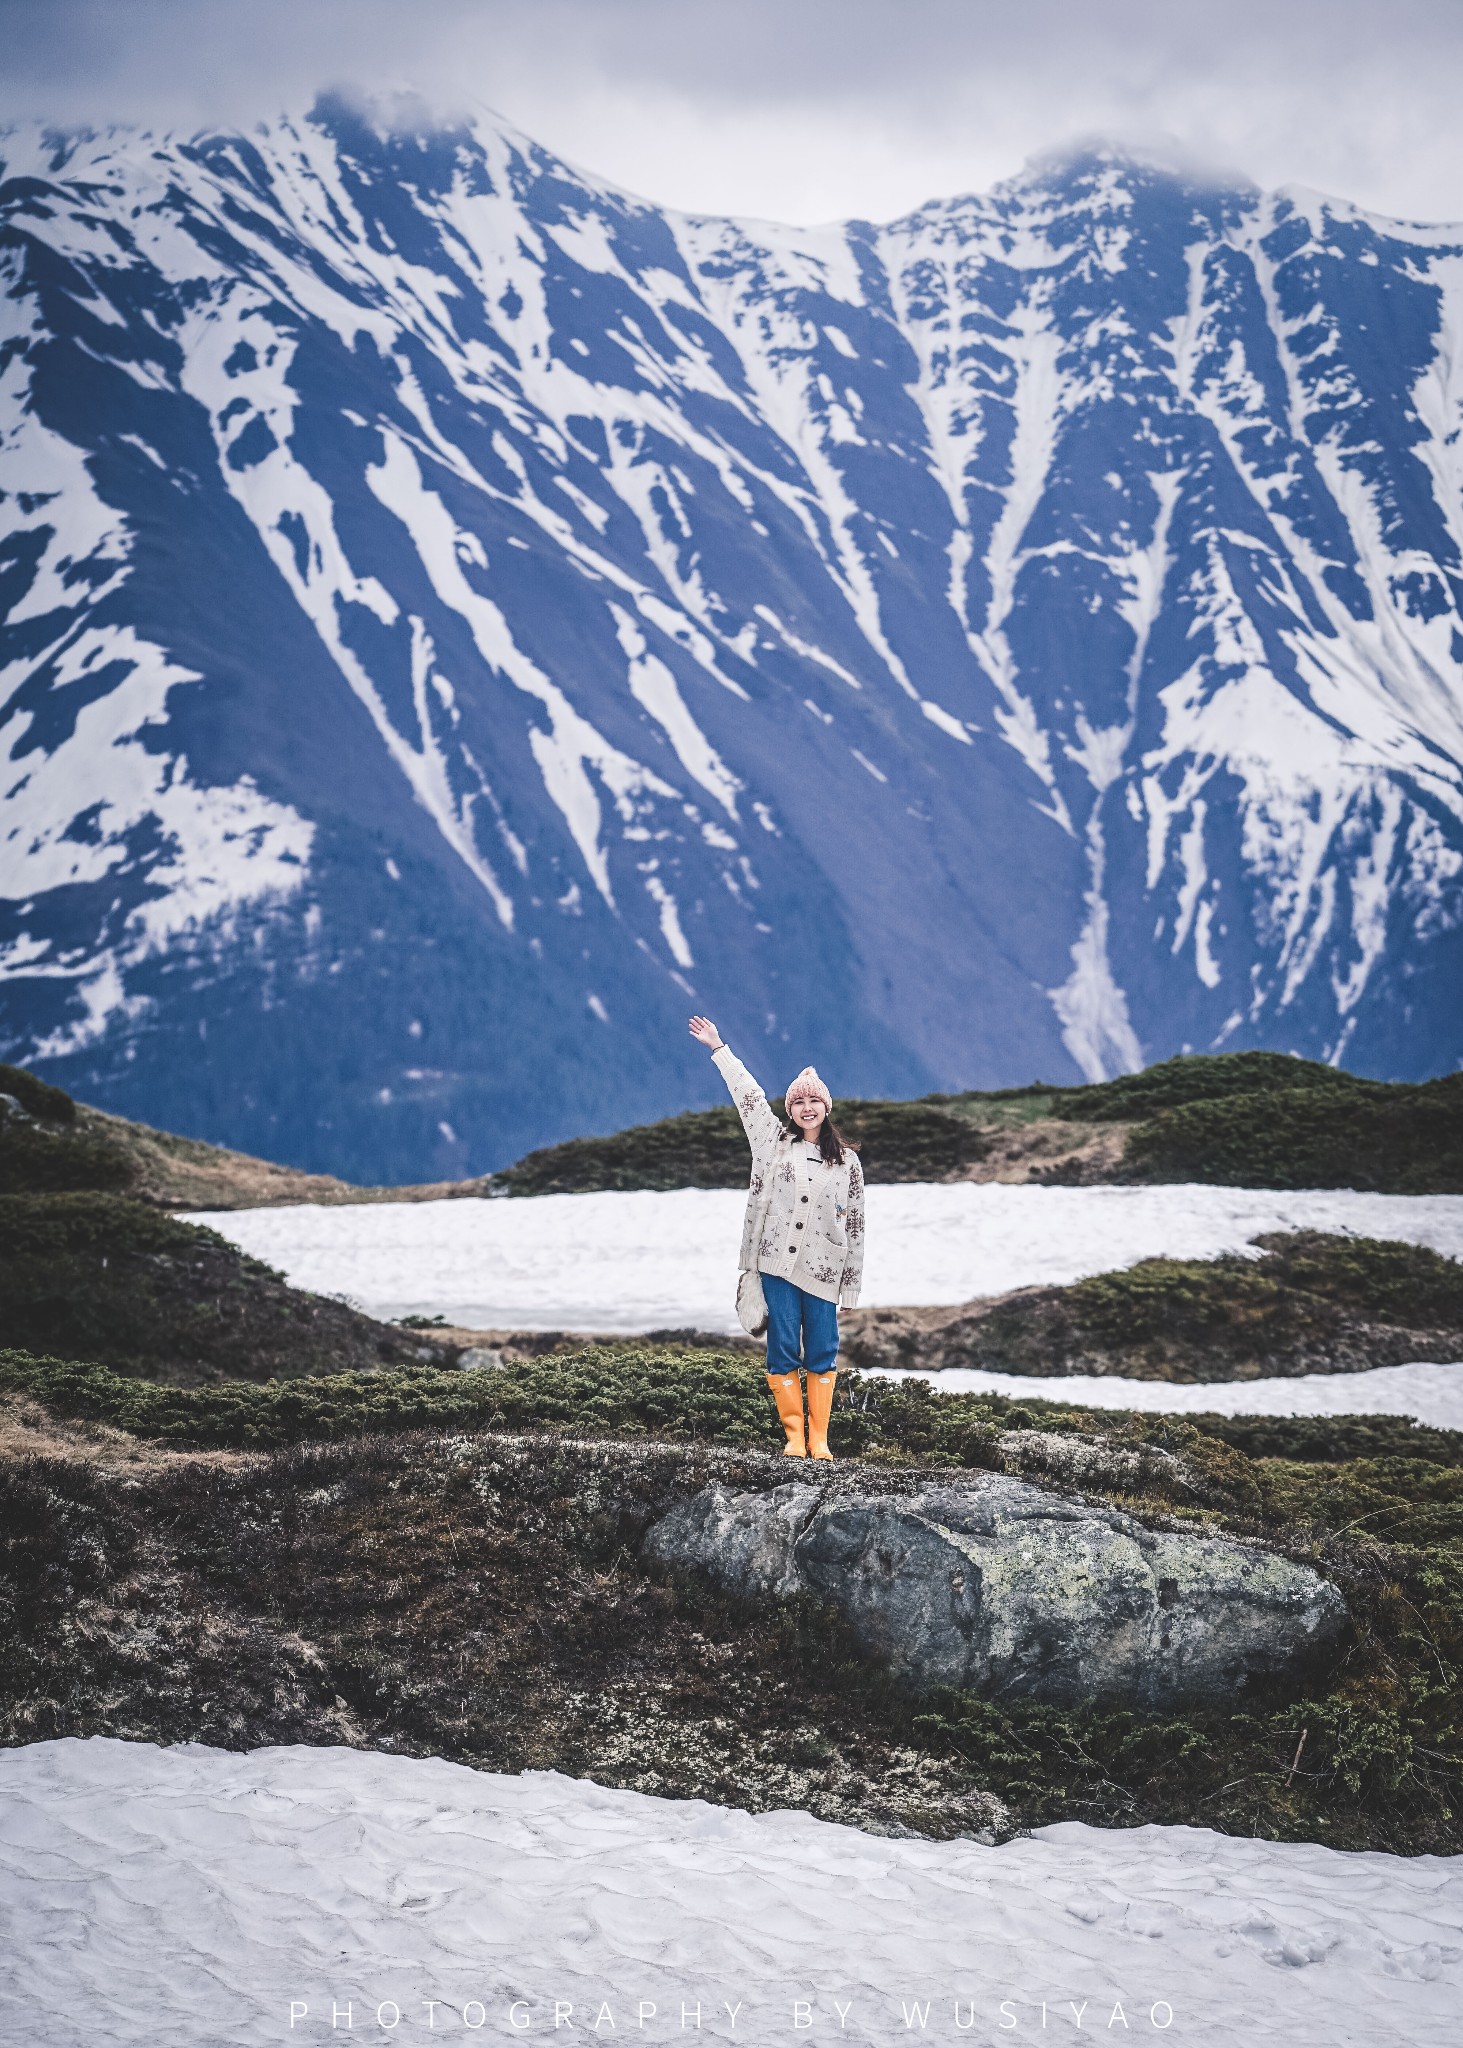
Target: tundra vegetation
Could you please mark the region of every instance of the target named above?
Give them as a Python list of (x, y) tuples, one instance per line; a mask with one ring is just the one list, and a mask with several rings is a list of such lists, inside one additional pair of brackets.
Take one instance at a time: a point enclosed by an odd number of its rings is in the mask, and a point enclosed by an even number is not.
[(638, 1556), (649, 1523), (709, 1482), (770, 1487), (787, 1477), (764, 1381), (746, 1355), (620, 1345), (474, 1371), (416, 1368), (249, 1384), (171, 1387), (79, 1362), (0, 1356), (7, 1454), (0, 1469), (0, 1567), (9, 1653), (0, 1672), (0, 1740), (102, 1733), (155, 1740), (352, 1742), (505, 1769), (549, 1766), (644, 1790), (759, 1807), (790, 1805), (873, 1828), (996, 1835), (1063, 1816), (1112, 1825), (1165, 1821), (1406, 1852), (1463, 1848), (1463, 1743), (1457, 1710), (1463, 1655), (1463, 1436), (1381, 1418), (1185, 1420), (937, 1393), (927, 1383), (851, 1379), (834, 1414), (833, 1443), (869, 1483), (971, 1468), (1009, 1470), (1162, 1525), (1246, 1534), (1325, 1573), (1348, 1600), (1352, 1629), (1300, 1699), (1254, 1696), (1242, 1709), (1160, 1714), (1005, 1703), (947, 1690), (907, 1695), (858, 1653), (844, 1624), (806, 1599), (779, 1608), (739, 1603), (693, 1577), (659, 1577)]
[(261, 1380), (409, 1362), (423, 1350), (405, 1331), (376, 1322), (345, 1304), (291, 1288), (280, 1275), (209, 1229), (180, 1221), (148, 1205), (113, 1194), (80, 1191), (45, 1195), (0, 1195), (0, 1329), (11, 1344), (112, 1365), (143, 1378), (190, 1383), (211, 1380)]
[[(1176, 1058), (1114, 1081), (1066, 1089), (1034, 1082), (1025, 1088), (928, 1096), (914, 1103), (839, 1099), (832, 1114), (860, 1150), (870, 1182), (1015, 1178), (1060, 1183), (1193, 1181), (1270, 1188), (1343, 1187), (1405, 1193), (1463, 1192), (1463, 1073), (1420, 1084), (1382, 1083), (1282, 1054), (1249, 1052)], [(746, 1175), (745, 1139), (730, 1105), (536, 1151), (492, 1179), (509, 1194), (744, 1184)]]
[[(1398, 1243), (1294, 1233), (1265, 1239), (1263, 1257), (1192, 1261), (1154, 1260), (1062, 1288), (1033, 1289), (952, 1310), (862, 1310), (845, 1317), (844, 1355), (856, 1367), (894, 1366), (927, 1371), (969, 1365), (1037, 1375), (1092, 1372), (1200, 1382), (1458, 1357), (1463, 1343), (1463, 1266), (1426, 1249)], [(410, 1330), (379, 1323), (345, 1303), (302, 1292), (215, 1232), (114, 1193), (0, 1195), (0, 1330), (9, 1344), (32, 1352), (112, 1366), (141, 1378), (179, 1384), (243, 1380), (281, 1380), (457, 1357), (423, 1318)], [(574, 1348), (571, 1339), (543, 1334), (508, 1342), (508, 1356)]]
[[(1416, 1084), (1378, 1082), (1285, 1054), (1245, 1052), (1179, 1057), (1107, 1083), (934, 1094), (913, 1102), (852, 1099), (835, 1102), (834, 1117), (861, 1152), (870, 1181), (1012, 1180), (1070, 1184), (1191, 1181), (1273, 1188), (1342, 1187), (1405, 1193), (1463, 1192), (1463, 1073)], [(468, 1181), (412, 1188), (358, 1188), (324, 1175), (308, 1175), (92, 1110), (21, 1069), (0, 1065), (0, 1192), (111, 1188), (172, 1208), (224, 1208), (294, 1201), (341, 1202), (744, 1185), (746, 1141), (730, 1104), (545, 1148), (494, 1174)]]
[(1463, 1265), (1422, 1246), (1305, 1231), (1267, 1235), (1257, 1240), (1258, 1256), (1233, 1255), (1207, 1260), (1150, 1259), (1062, 1287), (1036, 1287), (951, 1309), (856, 1311), (845, 1319), (844, 1355), (854, 1365), (936, 1371), (956, 1366), (1036, 1375), (1107, 1374), (1174, 1382), (1200, 1382), (1368, 1369), (1414, 1361), (1452, 1361), (1463, 1357)]
[[(1463, 1436), (1388, 1418), (1175, 1418), (942, 1393), (929, 1381), (846, 1377), (831, 1440), (868, 1486), (991, 1469), (1120, 1507), (1151, 1526), (1229, 1531), (1316, 1567), (1345, 1594), (1352, 1626), (1299, 1698), (1255, 1694), (1241, 1709), (1166, 1714), (1025, 1705), (944, 1690), (913, 1695), (860, 1656), (845, 1624), (809, 1599), (753, 1606), (645, 1564), (639, 1545), (651, 1522), (710, 1482), (769, 1488), (787, 1477), (763, 1376), (747, 1351), (686, 1344), (586, 1344), (471, 1371), (449, 1336), (397, 1331), (297, 1291), (213, 1234), (168, 1217), (165, 1133), (151, 1152), (122, 1126), (130, 1178), (95, 1164), (96, 1115), (14, 1071), (1, 1077), (0, 1352), (0, 1741), (100, 1733), (158, 1741), (355, 1743), (503, 1769), (550, 1766), (649, 1791), (811, 1811), (876, 1829), (997, 1835), (1059, 1817), (1122, 1825), (1158, 1820), (1407, 1852), (1463, 1849)], [(1186, 1344), (1222, 1354), (1231, 1322), (1333, 1308), (1377, 1330), (1458, 1327), (1458, 1269), (1411, 1248), (1302, 1238), (1280, 1240), (1257, 1262), (1159, 1262), (1062, 1291), (1085, 1343)], [(1130, 1135), (1201, 1106), (1227, 1114), (1270, 1086), (1266, 1055), (1235, 1055), (1235, 1063), (1178, 1062), (1079, 1096)], [(1047, 1117), (1056, 1091), (1014, 1091), (974, 1115), (964, 1097), (925, 1106), (955, 1127), (1011, 1133)], [(1413, 1102), (1420, 1096), (1283, 1061), (1283, 1078), (1324, 1105)], [(1446, 1090), (1435, 1098), (1433, 1168), (1449, 1145)]]

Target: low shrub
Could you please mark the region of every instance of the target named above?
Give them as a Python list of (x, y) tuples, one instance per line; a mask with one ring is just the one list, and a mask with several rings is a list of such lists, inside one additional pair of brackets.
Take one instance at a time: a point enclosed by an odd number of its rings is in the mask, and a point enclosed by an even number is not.
[(123, 1149), (102, 1135), (62, 1124), (43, 1124), (9, 1116), (0, 1121), (0, 1195), (28, 1192), (57, 1192), (73, 1190), (122, 1190), (131, 1184), (134, 1174), (133, 1165)]
[(34, 1395), (56, 1414), (103, 1422), (176, 1447), (273, 1449), (311, 1441), (337, 1441), (406, 1430), (543, 1429), (586, 1435), (653, 1436), (671, 1440), (755, 1444), (780, 1442), (762, 1372), (749, 1368), (744, 1356), (698, 1352), (687, 1355), (628, 1346), (617, 1351), (594, 1349), (481, 1370), (445, 1370), (428, 1365), (189, 1388), (156, 1385), (91, 1363), (0, 1351), (0, 1386)]
[(1165, 1111), (1129, 1133), (1124, 1166), (1138, 1179), (1275, 1188), (1333, 1187), (1414, 1194), (1463, 1191), (1463, 1073), (1416, 1085), (1363, 1083), (1344, 1076), (1346, 1085), (1272, 1088), (1195, 1101)]
[(47, 1083), (20, 1067), (0, 1062), (0, 1093), (11, 1096), (28, 1116), (53, 1124), (70, 1125), (76, 1120), (76, 1105), (72, 1097), (60, 1088)]
[[(729, 1108), (690, 1113), (602, 1138), (577, 1139), (532, 1153), (494, 1178), (496, 1185), (511, 1195), (693, 1187), (746, 1187), (749, 1169), (748, 1143), (735, 1109)], [(879, 1183), (950, 1179), (985, 1155), (989, 1141), (971, 1120), (934, 1101), (893, 1102), (853, 1099), (834, 1104), (833, 1119), (858, 1151), (867, 1180)], [(779, 1098), (770, 1105), (780, 1116), (783, 1107)], [(944, 1098), (954, 1104), (966, 1098)]]
[[(535, 1431), (779, 1449), (782, 1439), (759, 1359), (740, 1353), (627, 1343), (595, 1346), (485, 1369), (443, 1369), (421, 1364), (372, 1371), (194, 1387), (160, 1386), (93, 1363), (44, 1357), (16, 1349), (0, 1351), (0, 1387), (32, 1395), (59, 1416), (102, 1422), (182, 1448), (274, 1448), (417, 1429)], [(1388, 1456), (1450, 1468), (1463, 1466), (1463, 1433), (1426, 1429), (1400, 1417), (1191, 1417), (1089, 1409), (1040, 1399), (941, 1393), (924, 1378), (897, 1381), (849, 1373), (841, 1376), (830, 1441), (839, 1456), (962, 1466), (988, 1465), (999, 1431), (1099, 1436), (1118, 1447), (1147, 1445), (1192, 1455), (1204, 1442), (1300, 1463)]]
[(1463, 1330), (1463, 1264), (1430, 1249), (1402, 1242), (1306, 1232), (1273, 1234), (1259, 1240), (1260, 1259), (1231, 1255), (1207, 1261), (1149, 1258), (1129, 1268), (1075, 1282), (1063, 1292), (1068, 1311), (1086, 1336), (1117, 1347), (1167, 1336), (1204, 1344), (1223, 1330), (1285, 1316), (1292, 1325), (1305, 1319), (1309, 1302), (1317, 1309), (1341, 1304), (1375, 1321), (1416, 1329), (1441, 1328)]
[(22, 1195), (0, 1195), (0, 1275), (12, 1271), (15, 1262), (29, 1257), (53, 1262), (75, 1253), (99, 1253), (109, 1256), (164, 1254), (185, 1256), (204, 1245), (229, 1254), (246, 1270), (278, 1279), (270, 1268), (240, 1252), (227, 1239), (206, 1226), (184, 1222), (150, 1206), (111, 1193), (76, 1190), (37, 1199)]
[[(854, 1824), (955, 1832), (980, 1794), (999, 1794), (1016, 1828), (1069, 1818), (1104, 1826), (1167, 1822), (1401, 1853), (1455, 1853), (1463, 1844), (1463, 1753), (1456, 1704), (1463, 1667), (1463, 1436), (1410, 1430), (1394, 1418), (1315, 1419), (1334, 1453), (1358, 1430), (1383, 1454), (1322, 1464), (1248, 1454), (1210, 1431), (1244, 1432), (1245, 1420), (1104, 1416), (858, 1380), (851, 1388), (874, 1453), (885, 1459), (945, 1454), (961, 1430), (988, 1456), (998, 1426), (1175, 1450), (1209, 1488), (1202, 1510), (1081, 1479), (1125, 1508), (1253, 1534), (1318, 1567), (1343, 1590), (1354, 1624), (1337, 1669), (1310, 1698), (1156, 1716), (1103, 1708), (1052, 1709), (941, 1690), (913, 1700), (857, 1653), (840, 1621), (806, 1601), (774, 1609), (645, 1572), (636, 1553), (646, 1523), (720, 1471), (734, 1484), (765, 1483), (767, 1466), (735, 1457), (712, 1468), (688, 1439), (776, 1445), (756, 1362), (621, 1347), (499, 1372), (387, 1373), (277, 1388), (156, 1389), (89, 1367), (0, 1354), (0, 1385), (182, 1441), (274, 1439), (291, 1447), (247, 1463), (25, 1458), (0, 1465), (0, 1557), (9, 1629), (0, 1682), (0, 1741), (96, 1734), (151, 1741), (355, 1743), (503, 1769), (553, 1768), (668, 1795), (808, 1808)], [(617, 1459), (564, 1440), (592, 1415), (601, 1433), (678, 1437), (683, 1455)], [(524, 1428), (518, 1444), (470, 1434), (486, 1415)]]
[(1158, 1113), (1197, 1101), (1221, 1101), (1237, 1094), (1310, 1088), (1369, 1092), (1386, 1085), (1362, 1080), (1327, 1065), (1278, 1052), (1248, 1051), (1217, 1055), (1182, 1055), (1110, 1081), (1059, 1091), (1053, 1113), (1079, 1121), (1137, 1121), (1152, 1118)]
[(342, 1304), (293, 1289), (276, 1273), (210, 1229), (184, 1222), (126, 1196), (86, 1191), (0, 1196), (0, 1328), (13, 1346), (103, 1364), (137, 1375), (185, 1382), (211, 1378), (264, 1380), (280, 1375), (368, 1368), (384, 1360), (404, 1361), (414, 1355), (412, 1340)]
[(1362, 1310), (1371, 1320), (1417, 1328), (1463, 1329), (1463, 1263), (1424, 1246), (1398, 1241), (1308, 1231), (1270, 1234), (1256, 1240), (1264, 1255), (1261, 1268), (1278, 1283)]

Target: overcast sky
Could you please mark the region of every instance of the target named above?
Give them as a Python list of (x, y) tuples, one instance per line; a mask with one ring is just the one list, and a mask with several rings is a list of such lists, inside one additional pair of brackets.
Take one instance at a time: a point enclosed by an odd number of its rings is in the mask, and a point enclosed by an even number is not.
[(1463, 219), (1463, 0), (1005, 0), (496, 0), (0, 0), (0, 112), (63, 121), (139, 120), (175, 127), (244, 122), (307, 103), (321, 87), (415, 87), (444, 112), (471, 100), (491, 106), (574, 162), (665, 205), (810, 222), (847, 216), (888, 219), (933, 196), (987, 187), (1035, 155), (1096, 134), (1268, 184), (1303, 182), (1401, 217)]

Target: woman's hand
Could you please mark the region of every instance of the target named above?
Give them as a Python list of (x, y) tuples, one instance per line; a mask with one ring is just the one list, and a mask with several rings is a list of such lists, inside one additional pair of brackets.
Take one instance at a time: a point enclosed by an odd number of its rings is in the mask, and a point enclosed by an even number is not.
[(724, 1043), (715, 1025), (707, 1018), (700, 1016), (692, 1016), (689, 1025), (691, 1035), (711, 1052), (719, 1050)]

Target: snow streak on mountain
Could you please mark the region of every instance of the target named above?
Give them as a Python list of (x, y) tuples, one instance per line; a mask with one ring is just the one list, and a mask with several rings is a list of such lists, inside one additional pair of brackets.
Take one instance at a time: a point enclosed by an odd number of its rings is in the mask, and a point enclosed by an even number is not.
[(774, 1088), (811, 1057), (847, 1094), (1102, 1076), (1178, 1050), (1275, 1045), (1394, 1077), (1424, 1076), (1463, 1060), (1463, 230), (1404, 227), (1307, 194), (1207, 189), (1101, 151), (895, 222), (810, 231), (669, 214), (583, 177), (501, 124), (402, 133), (330, 102), (246, 135), (1, 137), (0, 522), (0, 998), (4, 1049), (104, 1105), (303, 1164), (389, 1179), (482, 1170), (536, 1143), (717, 1097), (683, 1017), (704, 1008)]

